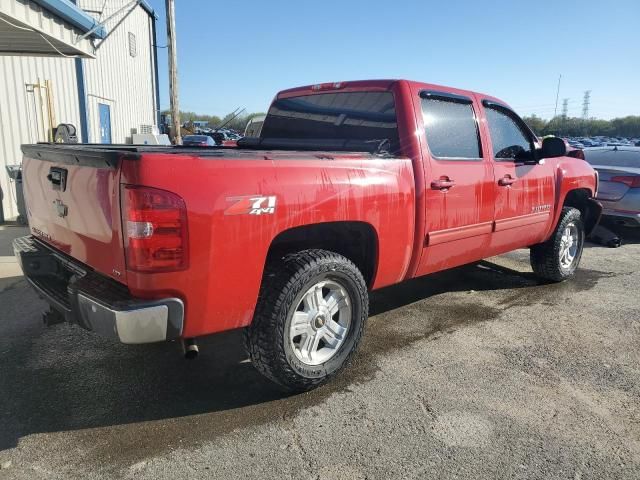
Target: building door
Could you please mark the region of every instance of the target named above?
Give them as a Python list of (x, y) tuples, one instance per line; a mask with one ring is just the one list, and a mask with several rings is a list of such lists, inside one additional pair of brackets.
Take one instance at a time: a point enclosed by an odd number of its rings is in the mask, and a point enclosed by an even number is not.
[(99, 110), (100, 132), (100, 143), (108, 144), (112, 143), (111, 131), (110, 110), (110, 106), (102, 103), (98, 103)]

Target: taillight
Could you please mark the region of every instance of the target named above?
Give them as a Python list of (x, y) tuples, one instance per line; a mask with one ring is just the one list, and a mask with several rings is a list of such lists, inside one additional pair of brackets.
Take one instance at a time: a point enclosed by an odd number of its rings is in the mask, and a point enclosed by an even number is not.
[(609, 181), (614, 182), (622, 183), (626, 185), (631, 188), (640, 188), (640, 176), (612, 176)]
[(173, 193), (155, 188), (127, 185), (122, 185), (121, 191), (126, 259), (127, 268), (134, 271), (145, 272), (161, 272), (181, 270), (188, 268), (188, 238), (186, 206), (182, 198)]

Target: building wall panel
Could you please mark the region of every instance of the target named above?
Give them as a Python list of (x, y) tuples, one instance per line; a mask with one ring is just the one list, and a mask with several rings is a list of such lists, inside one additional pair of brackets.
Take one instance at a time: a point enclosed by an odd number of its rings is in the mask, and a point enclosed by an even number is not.
[[(60, 123), (71, 123), (79, 129), (79, 108), (76, 83), (74, 60), (65, 58), (17, 56), (0, 56), (0, 187), (4, 195), (3, 204), (5, 217), (10, 218), (17, 215), (14, 198), (15, 192), (14, 185), (10, 185), (6, 172), (6, 165), (20, 164), (22, 156), (20, 149), (21, 144), (47, 140), (47, 133), (41, 123), (41, 117), (37, 90), (32, 93), (27, 93), (27, 85), (51, 80), (51, 92), (56, 125)], [(46, 97), (43, 90), (43, 109), (47, 118)]]
[[(132, 10), (126, 9), (108, 23), (108, 35), (104, 43), (96, 42), (96, 60), (84, 59), (87, 90), (90, 131), (89, 141), (99, 143), (100, 139), (98, 103), (111, 104), (111, 130), (113, 143), (130, 143), (133, 131), (139, 129), (141, 124), (156, 125), (155, 78), (152, 53), (153, 43), (151, 32), (151, 18), (143, 8), (137, 7)], [(103, 0), (81, 0), (78, 5), (94, 16), (99, 16), (98, 12), (104, 4)], [(112, 0), (106, 3), (108, 10), (102, 14), (103, 18), (113, 13), (122, 6), (131, 3), (127, 0)], [(135, 35), (136, 55), (130, 56), (129, 33)], [(116, 27), (121, 19), (122, 23)]]

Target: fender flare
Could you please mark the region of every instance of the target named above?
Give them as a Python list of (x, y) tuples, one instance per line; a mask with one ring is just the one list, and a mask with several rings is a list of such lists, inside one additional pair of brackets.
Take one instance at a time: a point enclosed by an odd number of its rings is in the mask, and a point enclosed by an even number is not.
[(603, 208), (602, 204), (593, 198), (588, 198), (586, 206), (587, 213), (585, 216), (585, 232), (586, 236), (590, 235), (599, 223), (602, 215)]
[[(587, 237), (593, 231), (600, 221), (603, 207), (598, 201), (594, 199), (594, 190), (587, 185), (581, 185), (579, 181), (573, 180), (571, 178), (565, 179), (565, 170), (560, 166), (556, 169), (555, 202), (554, 206), (555, 212), (553, 220), (547, 233), (547, 238), (551, 235), (559, 220), (562, 213), (562, 209), (565, 205), (569, 196), (573, 192), (581, 190), (586, 193), (583, 204), (578, 206), (583, 215), (585, 231)], [(568, 189), (564, 192), (562, 187), (566, 182), (570, 182)]]

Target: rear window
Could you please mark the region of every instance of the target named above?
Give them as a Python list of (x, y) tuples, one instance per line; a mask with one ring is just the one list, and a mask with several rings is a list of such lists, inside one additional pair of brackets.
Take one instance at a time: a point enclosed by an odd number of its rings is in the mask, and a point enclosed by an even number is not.
[(262, 138), (362, 140), (389, 140), (392, 153), (399, 150), (395, 102), (391, 92), (334, 92), (279, 99), (276, 99), (271, 106), (260, 133)]
[(199, 136), (200, 135), (193, 135), (189, 136), (184, 137), (184, 141), (195, 141), (200, 142), (207, 141), (207, 139), (208, 137), (203, 135)]

